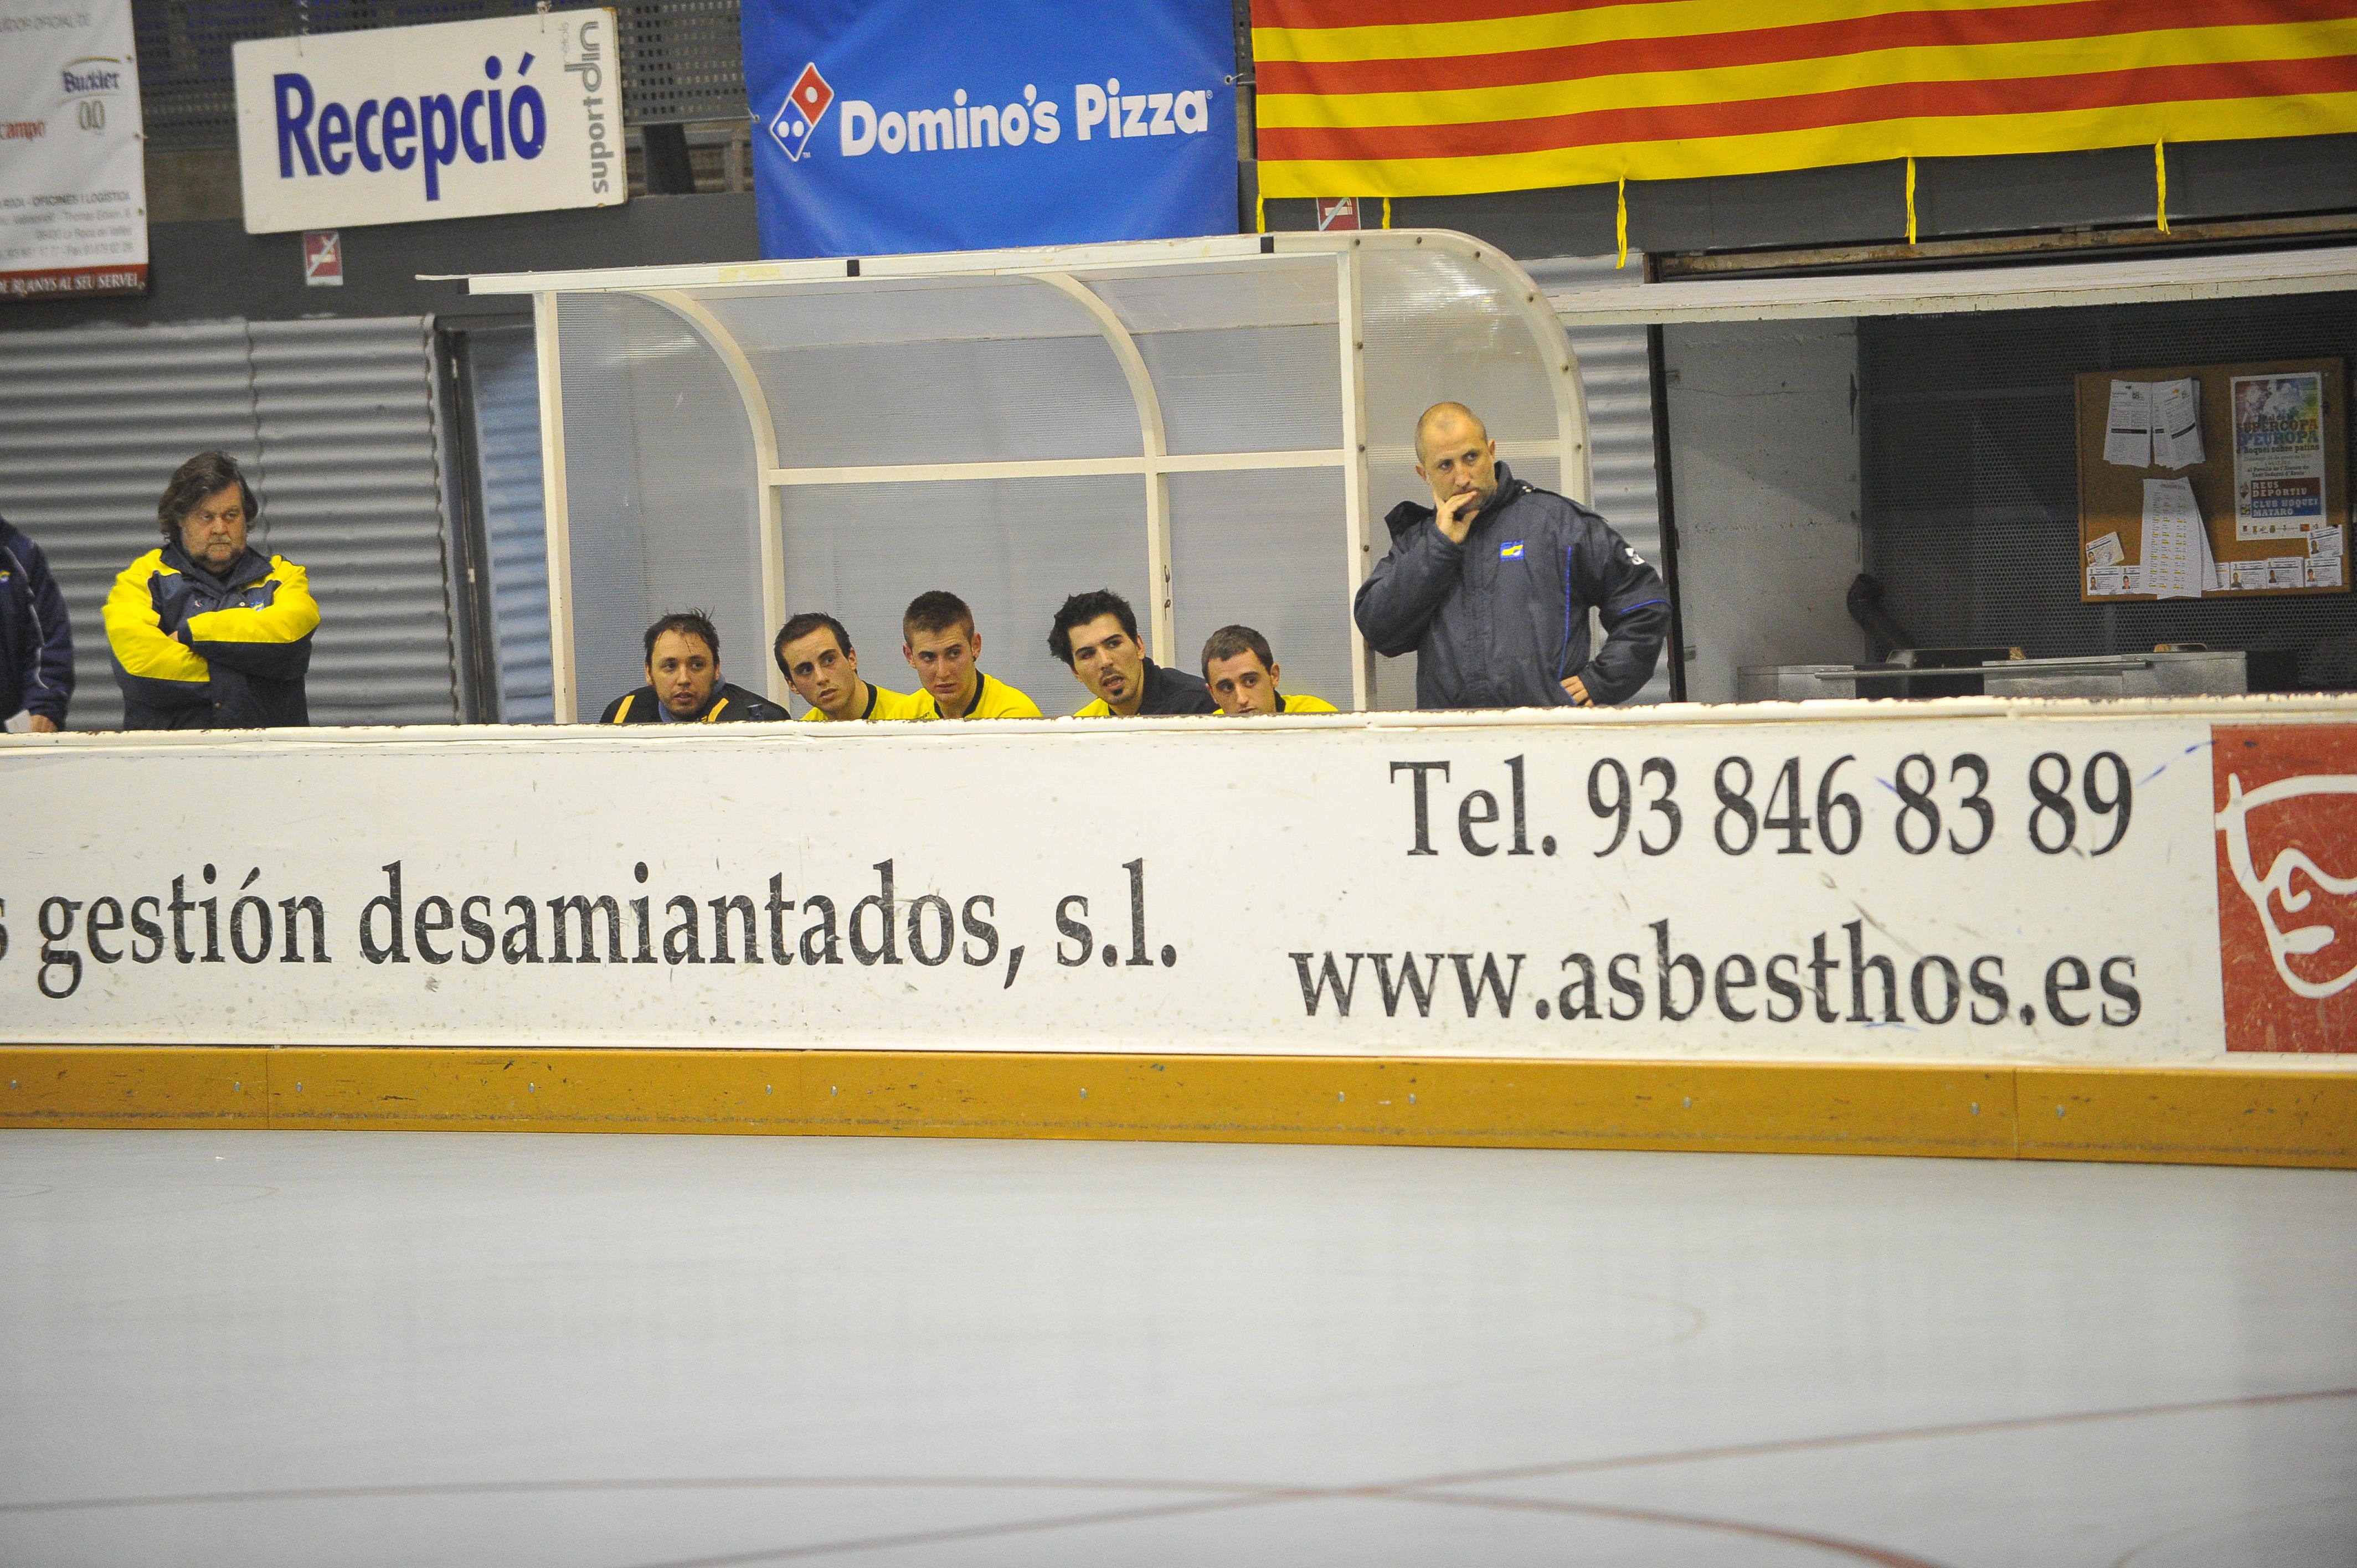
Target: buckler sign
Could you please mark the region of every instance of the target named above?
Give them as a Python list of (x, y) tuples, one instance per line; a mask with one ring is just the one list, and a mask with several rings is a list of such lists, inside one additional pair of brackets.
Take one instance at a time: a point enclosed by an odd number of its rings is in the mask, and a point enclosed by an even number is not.
[(235, 46), (235, 64), (246, 228), (268, 232), (612, 204), (625, 199), (613, 12), (585, 10), (438, 26), (251, 41)]
[(145, 291), (148, 268), (145, 145), (132, 11), (129, 0), (62, 5), (34, 0), (0, 0), (0, 302)]

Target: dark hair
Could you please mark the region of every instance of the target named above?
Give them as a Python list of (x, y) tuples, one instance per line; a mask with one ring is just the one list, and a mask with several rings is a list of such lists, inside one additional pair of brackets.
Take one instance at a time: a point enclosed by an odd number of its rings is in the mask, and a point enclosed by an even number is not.
[(669, 632), (699, 638), (704, 640), (716, 663), (720, 653), (719, 636), (707, 612), (695, 609), (667, 615), (649, 628), (644, 636), (646, 661), (651, 663), (653, 650), (660, 638)]
[(1107, 588), (1071, 596), (1057, 611), (1047, 642), (1051, 653), (1070, 668), (1074, 664), (1070, 634), (1072, 629), (1111, 614), (1132, 640), (1138, 640), (1137, 622), (1129, 602)]
[(1273, 668), (1275, 664), (1272, 650), (1266, 639), (1255, 629), (1240, 624), (1232, 624), (1217, 629), (1204, 644), (1201, 655), (1202, 672), (1206, 680), (1210, 680), (1210, 667), (1214, 660), (1232, 659), (1248, 651), (1256, 655), (1265, 670)]
[(202, 499), (233, 485), (238, 488), (250, 523), (258, 514), (258, 501), (234, 457), (218, 450), (198, 454), (179, 466), (171, 476), (157, 505), (157, 516), (162, 534), (168, 543), (179, 543), (182, 522)]
[(854, 650), (846, 630), (838, 619), (823, 612), (806, 612), (791, 618), (780, 628), (773, 643), (773, 657), (780, 671), (791, 679), (782, 650), (788, 643), (799, 640), (824, 628), (832, 632), (842, 653), (850, 654)]
[(922, 594), (911, 601), (904, 613), (902, 624), (904, 641), (911, 641), (918, 633), (939, 633), (963, 625), (970, 635), (974, 628), (974, 618), (970, 607), (962, 598), (945, 590), (932, 590)]

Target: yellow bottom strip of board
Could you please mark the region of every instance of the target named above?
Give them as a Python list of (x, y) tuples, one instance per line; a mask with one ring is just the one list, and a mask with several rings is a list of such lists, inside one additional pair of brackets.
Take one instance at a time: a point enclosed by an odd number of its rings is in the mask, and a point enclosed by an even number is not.
[(697, 1133), (1006, 1137), (1876, 1155), (2357, 1167), (2357, 1074), (2271, 1069), (1593, 1061), (912, 1051), (0, 1046), (0, 1126)]

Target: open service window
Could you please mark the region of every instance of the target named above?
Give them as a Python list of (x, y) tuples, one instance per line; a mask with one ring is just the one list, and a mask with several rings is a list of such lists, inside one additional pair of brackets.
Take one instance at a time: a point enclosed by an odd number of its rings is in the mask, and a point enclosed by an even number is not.
[[(2357, 600), (2344, 574), (2346, 368), (2357, 360), (2357, 245), (2320, 244), (2228, 253), (2197, 249), (2129, 257), (1981, 258), (1985, 264), (1761, 275), (1721, 267), (1631, 287), (1580, 283), (1550, 296), (1568, 329), (1654, 328), (1686, 690), (1700, 702), (1932, 696), (2115, 696), (2357, 688)], [(2246, 478), (2297, 494), (2306, 464), (2307, 511), (2262, 518), (2240, 499)], [(2183, 419), (2114, 420), (2111, 403), (2174, 391)], [(2144, 581), (2146, 550), (2175, 536), (2181, 577)], [(2274, 397), (2255, 406), (2235, 389), (2306, 390), (2306, 415), (2287, 420)]]
[(1044, 642), (1053, 610), (1069, 593), (1109, 586), (1136, 604), (1153, 658), (1184, 669), (1217, 626), (1243, 620), (1270, 636), (1294, 684), (1365, 707), (1406, 705), (1413, 683), (1386, 677), (1383, 693), (1351, 615), (1351, 594), (1385, 548), (1384, 512), (1426, 493), (1414, 473), (1413, 424), (1422, 408), (1449, 398), (1479, 409), (1517, 474), (1585, 502), (1591, 488), (1586, 410), (1570, 345), (1541, 291), (1511, 258), (1461, 233), (1267, 234), (945, 254), (472, 277), (472, 292), (530, 295), (536, 317), (556, 719), (577, 722), (584, 699), (640, 682), (640, 629), (663, 614), (694, 605), (713, 613), (731, 677), (788, 700), (767, 643), (789, 615), (821, 608), (839, 618), (878, 673), (899, 644), (900, 609), (920, 591), (946, 587), (974, 606), (990, 669), (1021, 688), (1056, 693), (1069, 678)]

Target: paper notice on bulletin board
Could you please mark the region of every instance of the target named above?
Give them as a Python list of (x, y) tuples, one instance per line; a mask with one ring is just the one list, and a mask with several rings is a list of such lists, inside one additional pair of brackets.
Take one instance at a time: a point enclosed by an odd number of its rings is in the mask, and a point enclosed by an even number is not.
[(2310, 528), (2325, 522), (2325, 467), (2321, 375), (2311, 371), (2233, 377), (2231, 391), (2233, 427), (2235, 536), (2238, 541), (2303, 537)]
[(2088, 602), (2350, 592), (2342, 555), (2351, 507), (2347, 492), (2347, 364), (2338, 358), (2090, 370), (2073, 375), (2079, 482), (2082, 594)]

